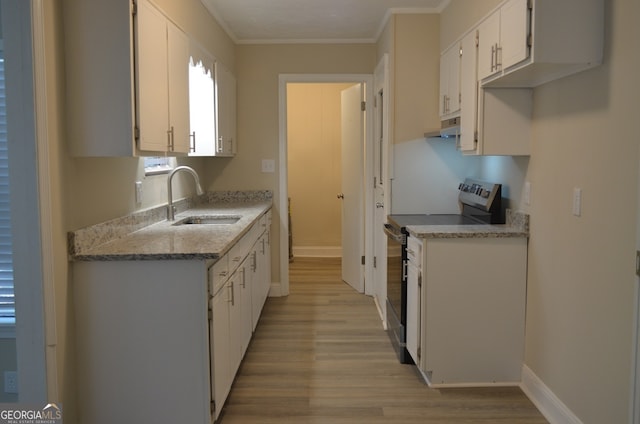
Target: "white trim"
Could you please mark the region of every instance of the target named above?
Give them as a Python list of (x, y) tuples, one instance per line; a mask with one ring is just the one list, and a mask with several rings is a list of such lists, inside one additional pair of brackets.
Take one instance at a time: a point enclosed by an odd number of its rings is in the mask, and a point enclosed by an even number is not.
[(631, 394), (629, 422), (633, 424), (640, 424), (640, 291), (638, 277), (636, 277), (635, 288), (634, 312), (632, 358), (632, 369), (630, 382), (631, 386), (630, 394)]
[(58, 401), (57, 366), (57, 339), (55, 297), (55, 274), (54, 259), (51, 253), (55, 251), (55, 246), (53, 240), (52, 208), (49, 159), (49, 133), (48, 129), (46, 67), (44, 10), (43, 0), (32, 0), (32, 18), (34, 73), (35, 119), (36, 128), (38, 192), (39, 199), (42, 273), (42, 283), (44, 306), (44, 318), (46, 351), (47, 393), (49, 401)]
[(551, 424), (583, 424), (581, 420), (559, 399), (529, 367), (523, 364), (522, 377), (522, 382), (520, 386), (523, 391)]
[[(291, 83), (365, 83), (365, 97), (368, 104), (372, 104), (373, 98), (373, 74), (279, 74), (279, 165), (279, 198), (278, 202), (280, 225), (280, 273), (282, 296), (289, 295), (289, 283), (288, 216), (288, 187), (287, 180), (288, 164), (287, 153), (286, 84)], [(373, 107), (366, 107), (366, 138), (365, 142), (367, 150), (372, 148), (373, 138)], [(365, 276), (372, 275), (370, 269), (374, 260), (366, 260), (364, 272)], [(374, 175), (365, 175), (365, 181), (371, 181)], [(365, 234), (365, 247), (368, 241), (371, 234)], [(371, 282), (365, 281), (365, 292)], [(372, 206), (366, 204), (365, 209), (365, 221), (367, 215), (366, 209)], [(365, 168), (367, 171), (371, 168), (365, 163)], [(369, 228), (365, 222), (365, 230)]]
[(279, 297), (283, 296), (282, 291), (282, 287), (280, 282), (272, 282), (269, 290), (268, 297)]
[[(632, 356), (631, 388), (630, 393), (631, 393), (629, 418), (629, 422), (633, 424), (640, 424), (640, 278), (636, 275), (634, 278), (634, 290), (635, 294), (634, 307), (633, 337)], [(640, 217), (638, 217), (636, 231), (636, 249), (640, 252)], [(638, 201), (637, 206), (640, 211), (640, 171), (638, 174)], [(638, 163), (640, 166), (640, 150), (638, 153)]]
[[(10, 170), (11, 200), (12, 217), (12, 231), (21, 237), (14, 237), (14, 272), (16, 296), (16, 344), (18, 355), (18, 378), (20, 382), (19, 402), (43, 403), (47, 401), (47, 372), (45, 314), (43, 281), (41, 239), (40, 191), (38, 187), (38, 153), (37, 135), (42, 129), (36, 122), (36, 97), (41, 98), (43, 92), (36, 93), (34, 85), (43, 83), (34, 72), (34, 66), (42, 66), (45, 51), (40, 47), (44, 36), (41, 32), (44, 21), (42, 17), (43, 0), (19, 1), (2, 0), (2, 18), (6, 57), (12, 56), (13, 61), (6, 61), (7, 79), (12, 81), (7, 86), (7, 108), (10, 150), (12, 166)], [(34, 41), (33, 25), (39, 26), (38, 30)], [(34, 53), (34, 42), (38, 47), (38, 51)], [(38, 90), (45, 89), (39, 84)], [(43, 114), (40, 108), (37, 113)]]
[(294, 259), (297, 257), (323, 257), (327, 258), (334, 257), (342, 257), (342, 250), (341, 246), (293, 246)]

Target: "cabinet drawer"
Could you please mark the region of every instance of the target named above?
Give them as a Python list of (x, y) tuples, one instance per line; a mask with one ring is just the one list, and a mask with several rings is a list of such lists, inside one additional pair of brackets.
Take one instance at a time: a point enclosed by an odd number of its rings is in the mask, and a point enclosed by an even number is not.
[(246, 257), (247, 257), (254, 242), (255, 237), (253, 235), (251, 229), (230, 249), (228, 254), (229, 260), (229, 272), (231, 273), (235, 271)]
[(409, 262), (414, 266), (419, 269), (421, 268), (422, 258), (422, 240), (414, 237), (407, 237), (407, 257)]
[(212, 265), (209, 269), (209, 292), (214, 295), (220, 290), (227, 280), (230, 274), (229, 269), (229, 255), (225, 255)]

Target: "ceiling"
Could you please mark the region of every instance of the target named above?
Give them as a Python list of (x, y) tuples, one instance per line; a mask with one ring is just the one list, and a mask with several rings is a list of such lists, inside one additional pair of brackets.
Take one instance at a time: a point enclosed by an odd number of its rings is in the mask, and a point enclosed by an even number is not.
[(390, 13), (439, 13), (451, 0), (200, 0), (237, 44), (259, 43), (372, 43), (377, 41)]

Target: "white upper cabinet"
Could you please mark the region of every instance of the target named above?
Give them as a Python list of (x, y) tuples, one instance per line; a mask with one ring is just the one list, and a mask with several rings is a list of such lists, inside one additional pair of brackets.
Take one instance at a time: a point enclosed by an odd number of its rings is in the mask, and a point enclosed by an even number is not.
[(461, 64), (460, 87), (461, 100), (460, 105), (460, 133), (458, 145), (459, 149), (464, 152), (474, 151), (476, 147), (477, 123), (477, 95), (478, 91), (477, 66), (477, 33), (473, 32), (468, 34), (461, 40)]
[(168, 75), (167, 63), (168, 59), (167, 44), (166, 19), (158, 10), (145, 1), (140, 1), (138, 5), (137, 14), (137, 63), (137, 75), (145, 77), (138, 78), (137, 87), (138, 96), (137, 100), (139, 139), (141, 149), (151, 151), (165, 151), (169, 144), (168, 122), (169, 94), (167, 89)]
[(500, 44), (500, 11), (498, 10), (483, 21), (477, 28), (478, 36), (478, 79), (482, 80), (497, 73), (499, 70), (498, 60)]
[(189, 95), (188, 91), (189, 63), (189, 38), (157, 9), (145, 0), (138, 0), (136, 36), (137, 67), (136, 77), (137, 87), (137, 106), (138, 148), (142, 151), (187, 153), (189, 148)]
[(210, 58), (206, 52), (201, 49), (199, 53), (192, 53), (190, 69), (189, 84), (191, 112), (190, 113), (192, 145), (189, 156), (208, 156), (233, 157), (236, 152), (236, 81), (234, 75), (221, 63)]
[(171, 22), (167, 20), (168, 54), (168, 78), (169, 100), (169, 130), (172, 136), (171, 143), (171, 151), (185, 153), (189, 151), (190, 145), (190, 122), (189, 87), (189, 39), (187, 35), (175, 25)]
[(440, 94), (439, 109), (441, 118), (450, 118), (458, 115), (460, 110), (460, 74), (461, 70), (460, 57), (460, 47), (457, 43), (441, 54), (440, 61)]
[(508, 0), (478, 25), (479, 37), (478, 77), (484, 86), (503, 87), (535, 87), (544, 83), (588, 69), (602, 63), (603, 55), (604, 23), (604, 0)]
[(461, 127), (458, 147), (464, 154), (479, 155), (510, 155), (514, 156), (529, 155), (530, 151), (532, 104), (532, 90), (528, 88), (514, 88), (502, 89), (480, 88), (477, 77), (476, 62), (478, 53), (476, 43), (478, 32), (470, 32), (461, 41), (462, 50), (461, 63)]
[(510, 0), (501, 7), (500, 12), (500, 31), (501, 35), (499, 55), (500, 69), (508, 69), (512, 66), (518, 64), (528, 58), (530, 54), (529, 38), (530, 30), (530, 12), (528, 0)]
[(215, 69), (214, 60), (211, 55), (192, 41), (191, 46), (189, 72), (189, 90), (191, 142), (190, 156), (215, 156), (217, 143), (216, 130), (215, 97), (214, 89), (215, 85)]
[(481, 80), (496, 74), (528, 58), (530, 53), (528, 42), (530, 17), (530, 10), (528, 6), (528, 0), (510, 0), (484, 20), (478, 27), (478, 75)]
[[(67, 123), (70, 151), (73, 156), (146, 156), (162, 154), (185, 155), (198, 147), (198, 135), (194, 133), (191, 110), (190, 85), (191, 42), (189, 36), (159, 9), (147, 0), (64, 0), (66, 86), (68, 119)], [(208, 137), (214, 147), (217, 142), (215, 131), (215, 103), (213, 58), (207, 66), (210, 73), (210, 102), (208, 123), (214, 128), (206, 133), (201, 131), (202, 146)]]
[(216, 114), (217, 142), (215, 156), (234, 156), (236, 151), (236, 79), (232, 72), (220, 62), (215, 62), (215, 84)]

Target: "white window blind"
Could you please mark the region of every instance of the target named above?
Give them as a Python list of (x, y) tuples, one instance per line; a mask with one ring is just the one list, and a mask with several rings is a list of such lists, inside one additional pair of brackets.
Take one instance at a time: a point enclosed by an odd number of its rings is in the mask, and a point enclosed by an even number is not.
[(12, 322), (15, 318), (15, 310), (12, 253), (12, 243), (10, 213), (9, 186), (9, 176), (8, 169), (9, 165), (7, 139), (7, 125), (5, 87), (4, 54), (0, 49), (0, 322)]

